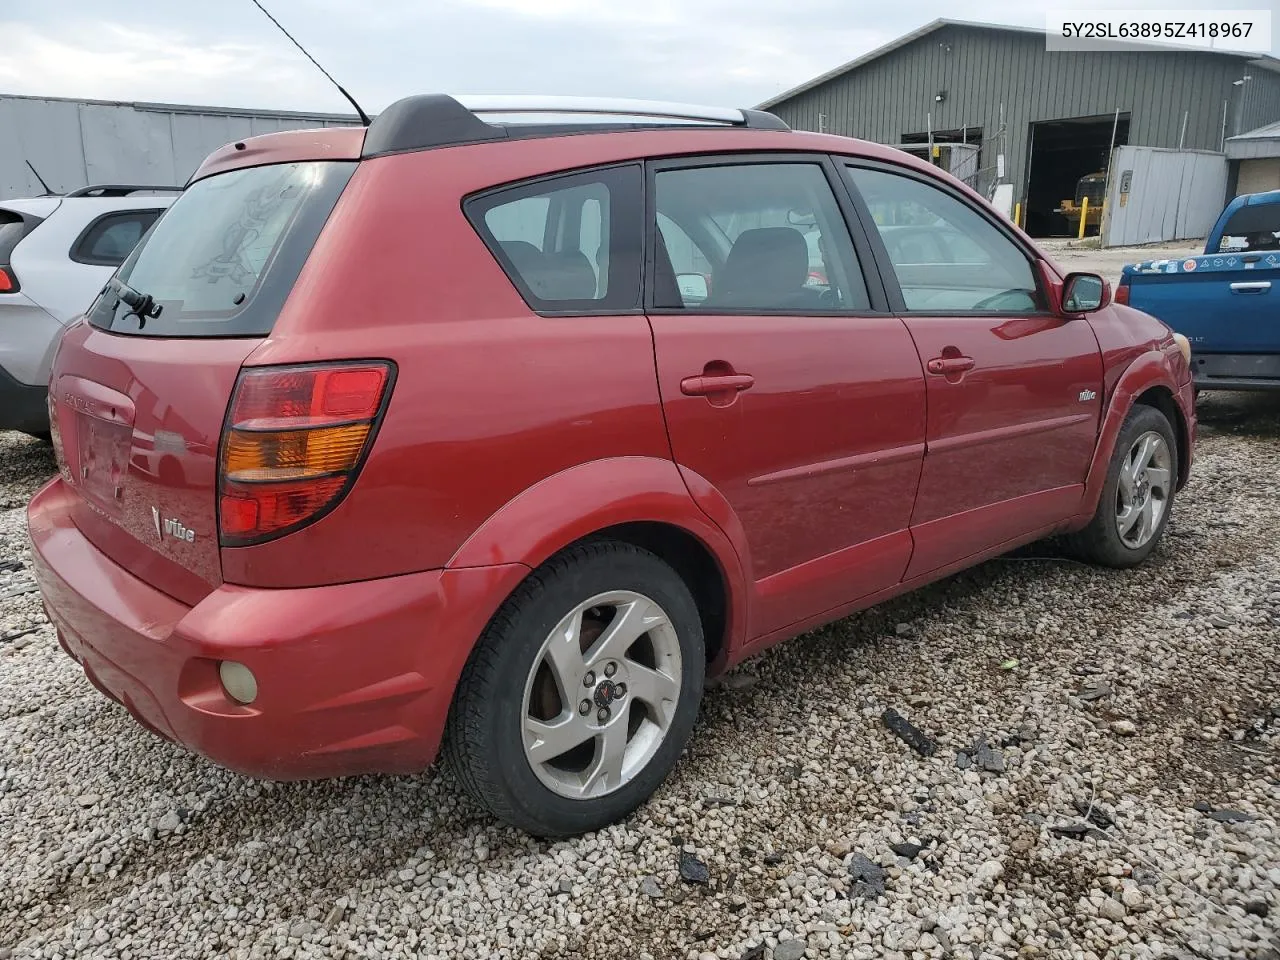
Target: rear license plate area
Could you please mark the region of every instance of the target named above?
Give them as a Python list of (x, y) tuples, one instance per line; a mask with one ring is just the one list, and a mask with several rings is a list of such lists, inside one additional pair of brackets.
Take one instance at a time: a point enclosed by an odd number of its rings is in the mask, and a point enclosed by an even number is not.
[(105, 421), (78, 411), (77, 416), (77, 448), (79, 455), (80, 484), (83, 494), (106, 508), (118, 506), (123, 498), (133, 430), (127, 425)]

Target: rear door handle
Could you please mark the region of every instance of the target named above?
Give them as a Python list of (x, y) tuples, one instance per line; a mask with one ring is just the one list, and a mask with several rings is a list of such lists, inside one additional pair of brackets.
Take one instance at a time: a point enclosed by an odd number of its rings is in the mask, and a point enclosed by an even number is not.
[(1252, 281), (1250, 282), (1234, 282), (1230, 284), (1230, 288), (1233, 293), (1252, 294), (1266, 293), (1271, 287), (1271, 281)]
[(943, 357), (930, 359), (926, 366), (929, 373), (939, 375), (964, 372), (973, 369), (976, 364), (974, 358), (963, 356), (957, 357)]
[(725, 374), (721, 375), (702, 375), (684, 378), (680, 384), (682, 393), (689, 396), (706, 396), (714, 394), (730, 392), (740, 392), (751, 388), (754, 384), (754, 377), (746, 374)]

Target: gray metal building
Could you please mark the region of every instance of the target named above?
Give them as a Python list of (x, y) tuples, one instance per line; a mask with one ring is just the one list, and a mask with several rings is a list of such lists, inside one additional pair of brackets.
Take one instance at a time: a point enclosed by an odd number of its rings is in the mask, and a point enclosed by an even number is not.
[(1106, 170), (1112, 142), (1152, 147), (1222, 152), (1226, 138), (1280, 120), (1280, 59), (1215, 51), (1047, 52), (1044, 31), (940, 19), (761, 104), (797, 128), (834, 133), (907, 147), (925, 156), (934, 144), (980, 143), (978, 171), (965, 179), (988, 196), (997, 181), (1011, 184), (1029, 233), (1045, 236), (1065, 233), (1069, 222), (1054, 211), (1064, 199), (1074, 199), (1080, 178)]
[(27, 163), (36, 169), (53, 191), (60, 193), (90, 184), (115, 183), (170, 186), (183, 184), (208, 154), (224, 144), (253, 135), (297, 128), (358, 124), (357, 117), (334, 114), (264, 111), (151, 103), (134, 103), (0, 95), (0, 199), (41, 195), (45, 191)]

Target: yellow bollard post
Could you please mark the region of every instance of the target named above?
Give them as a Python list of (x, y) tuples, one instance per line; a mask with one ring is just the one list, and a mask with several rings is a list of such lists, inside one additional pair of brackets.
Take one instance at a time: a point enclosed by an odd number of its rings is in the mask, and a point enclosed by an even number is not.
[(1085, 235), (1089, 205), (1089, 201), (1086, 195), (1082, 200), (1080, 220), (1077, 239), (1083, 239)]
[(1015, 203), (1014, 218), (1015, 225), (1021, 227), (1021, 202)]

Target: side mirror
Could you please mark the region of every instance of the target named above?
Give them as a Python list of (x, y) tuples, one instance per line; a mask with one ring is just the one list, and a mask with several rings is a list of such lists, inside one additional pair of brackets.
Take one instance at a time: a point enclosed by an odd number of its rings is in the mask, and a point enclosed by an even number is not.
[(693, 273), (677, 274), (677, 286), (682, 298), (686, 302), (703, 302), (709, 297), (709, 288), (707, 277), (701, 274)]
[(1094, 312), (1107, 305), (1109, 301), (1109, 286), (1105, 280), (1096, 274), (1073, 272), (1068, 275), (1063, 282), (1062, 291), (1062, 312), (1073, 315)]

